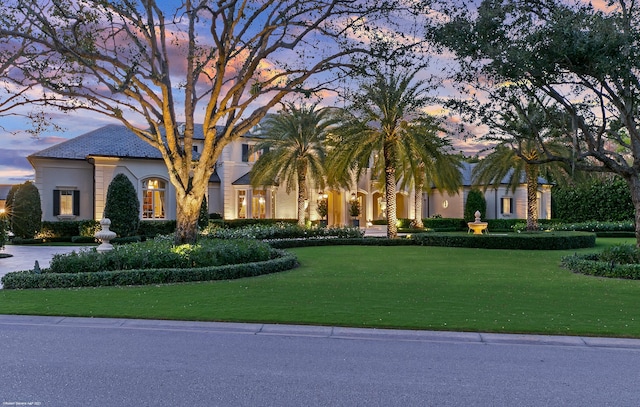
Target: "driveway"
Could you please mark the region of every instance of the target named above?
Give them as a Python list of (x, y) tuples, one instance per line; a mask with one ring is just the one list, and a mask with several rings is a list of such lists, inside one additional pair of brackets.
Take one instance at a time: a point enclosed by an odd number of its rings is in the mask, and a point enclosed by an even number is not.
[(12, 254), (12, 257), (4, 258), (0, 258), (0, 278), (9, 272), (33, 269), (35, 261), (37, 260), (41, 268), (48, 267), (50, 261), (55, 254), (69, 253), (73, 251), (87, 250), (91, 246), (49, 246), (11, 245), (6, 245), (4, 249), (0, 253), (5, 253)]

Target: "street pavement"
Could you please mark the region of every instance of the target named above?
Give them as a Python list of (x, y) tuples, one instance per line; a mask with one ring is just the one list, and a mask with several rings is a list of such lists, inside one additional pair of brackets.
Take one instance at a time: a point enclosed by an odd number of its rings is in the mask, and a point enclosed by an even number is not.
[(619, 339), (386, 330), (329, 327), (141, 320), (13, 316), (0, 316), (0, 402), (3, 406), (26, 405), (73, 407), (78, 406), (439, 406), (637, 406), (640, 402), (638, 385), (640, 360), (640, 340)]

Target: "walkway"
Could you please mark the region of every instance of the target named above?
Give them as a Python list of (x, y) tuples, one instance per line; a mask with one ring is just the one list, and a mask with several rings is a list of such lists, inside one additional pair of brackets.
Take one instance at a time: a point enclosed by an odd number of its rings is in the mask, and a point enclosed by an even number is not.
[(9, 272), (33, 269), (36, 259), (41, 268), (48, 267), (50, 261), (55, 254), (69, 253), (73, 251), (78, 251), (90, 248), (89, 246), (48, 246), (10, 245), (6, 245), (4, 249), (0, 253), (12, 254), (12, 257), (4, 258), (0, 258), (0, 278)]

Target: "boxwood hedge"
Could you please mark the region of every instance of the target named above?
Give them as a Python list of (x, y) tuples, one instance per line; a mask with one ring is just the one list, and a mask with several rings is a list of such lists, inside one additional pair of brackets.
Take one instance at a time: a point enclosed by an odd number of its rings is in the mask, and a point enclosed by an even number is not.
[(70, 273), (36, 273), (32, 271), (24, 271), (8, 273), (1, 279), (5, 289), (61, 288), (86, 287), (125, 285), (138, 285), (161, 284), (234, 279), (261, 275), (293, 269), (297, 266), (297, 258), (291, 254), (280, 250), (272, 249), (272, 259), (266, 261), (219, 266), (215, 266), (183, 269), (170, 268), (156, 269), (144, 269), (109, 271)]
[(538, 250), (561, 250), (594, 247), (596, 240), (596, 234), (585, 232), (540, 232), (536, 233), (519, 233), (474, 235), (466, 233), (427, 233), (415, 234), (412, 238), (417, 244), (427, 246), (461, 247), (474, 248), (497, 249)]

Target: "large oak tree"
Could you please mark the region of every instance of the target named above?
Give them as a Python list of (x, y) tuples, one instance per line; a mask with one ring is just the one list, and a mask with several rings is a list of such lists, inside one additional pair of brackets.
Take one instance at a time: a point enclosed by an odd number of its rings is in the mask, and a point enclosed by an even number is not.
[[(401, 2), (366, 0), (219, 0), (188, 0), (177, 2), (145, 0), (9, 0), (0, 5), (0, 18), (13, 24), (0, 24), (0, 37), (29, 40), (32, 58), (16, 60), (21, 72), (58, 98), (53, 104), (63, 109), (84, 109), (118, 119), (135, 134), (161, 151), (177, 200), (177, 218), (176, 243), (194, 242), (196, 238), (198, 212), (217, 160), (224, 146), (245, 134), (263, 118), (272, 107), (294, 92), (312, 95), (333, 89), (339, 80), (364, 64), (362, 57), (389, 50), (389, 44), (407, 45), (411, 40), (395, 38), (392, 22)], [(197, 122), (203, 123), (204, 146), (198, 157), (193, 152), (193, 133)]]
[(439, 28), (433, 31), (433, 39), (454, 53), (461, 68), (456, 79), (471, 88), (477, 98), (488, 97), (488, 102), (478, 103), (476, 112), (481, 119), (497, 114), (514, 96), (524, 100), (549, 100), (555, 108), (561, 108), (571, 117), (574, 131), (568, 146), (572, 154), (558, 155), (545, 148), (541, 139), (537, 144), (543, 153), (531, 164), (560, 161), (573, 168), (596, 172), (610, 172), (621, 175), (629, 185), (636, 211), (636, 236), (640, 245), (640, 116), (640, 11), (638, 2), (629, 0), (607, 1), (607, 8), (597, 9), (590, 3), (553, 0), (484, 0), (476, 10), (452, 7), (448, 1)]

